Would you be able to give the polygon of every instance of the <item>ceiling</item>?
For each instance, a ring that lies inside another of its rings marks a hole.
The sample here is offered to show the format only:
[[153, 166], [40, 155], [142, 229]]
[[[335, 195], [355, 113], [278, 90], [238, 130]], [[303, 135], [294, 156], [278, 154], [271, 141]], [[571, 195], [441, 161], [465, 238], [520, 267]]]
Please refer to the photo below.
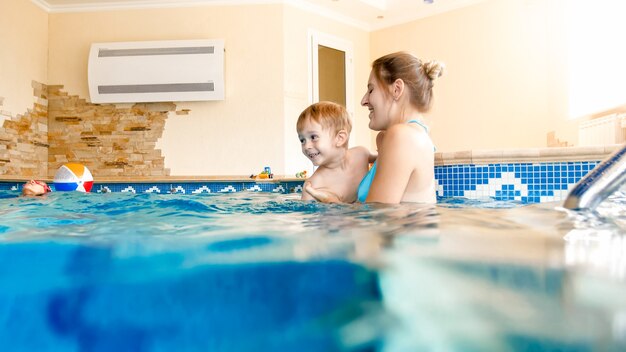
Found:
[[229, 5], [278, 3], [286, 3], [317, 14], [332, 18], [365, 30], [375, 30], [453, 10], [478, 3], [485, 0], [30, 0], [49, 12], [65, 12], [98, 11], [120, 9], [183, 7], [205, 5]]

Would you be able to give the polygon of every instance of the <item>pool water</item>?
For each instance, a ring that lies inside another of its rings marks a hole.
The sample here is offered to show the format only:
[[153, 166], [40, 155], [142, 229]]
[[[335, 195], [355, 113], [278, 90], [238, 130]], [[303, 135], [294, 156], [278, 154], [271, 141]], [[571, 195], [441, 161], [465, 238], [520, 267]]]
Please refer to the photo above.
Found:
[[193, 195], [108, 193], [104, 194], [54, 193], [42, 198], [22, 198], [7, 190], [0, 194], [0, 344], [5, 351], [595, 351], [620, 351], [626, 349], [626, 196], [619, 193], [594, 212], [567, 212], [554, 203], [529, 205], [512, 202], [447, 199], [435, 205], [331, 205], [299, 201], [299, 195], [252, 192]]

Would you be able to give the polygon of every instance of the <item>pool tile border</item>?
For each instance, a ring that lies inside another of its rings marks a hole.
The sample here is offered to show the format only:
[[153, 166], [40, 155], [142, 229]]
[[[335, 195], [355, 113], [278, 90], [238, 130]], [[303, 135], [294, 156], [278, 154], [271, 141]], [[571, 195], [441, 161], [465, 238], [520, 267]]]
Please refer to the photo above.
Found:
[[479, 199], [490, 198], [498, 200], [514, 200], [526, 203], [537, 203], [564, 200], [571, 188], [601, 161], [581, 161], [521, 163], [466, 164], [435, 166], [435, 174], [437, 194], [438, 198], [461, 197], [471, 199]]
[[[591, 170], [601, 162], [600, 160], [536, 162], [509, 162], [484, 164], [476, 163], [464, 163], [435, 166], [436, 192], [438, 199], [460, 197], [471, 199], [487, 199], [519, 201], [523, 203], [538, 203], [564, 200], [572, 187]], [[92, 192], [98, 193], [117, 192], [172, 194], [226, 193], [246, 191], [253, 192], [268, 192], [284, 194], [291, 193], [298, 193], [302, 191], [303, 180], [244, 181], [240, 180], [209, 180], [205, 181], [195, 180], [148, 181], [126, 182], [99, 182], [96, 178]], [[23, 182], [17, 181], [0, 181], [0, 190], [9, 191], [19, 191]]]
[[[235, 181], [213, 182], [146, 182], [99, 182], [95, 180], [92, 192], [97, 193], [119, 192], [124, 193], [146, 193], [169, 194], [190, 194], [213, 193], [228, 193], [245, 191], [258, 192], [268, 192], [285, 194], [301, 192], [303, 181], [260, 182], [249, 181], [247, 182]], [[13, 182], [0, 182], [0, 190], [9, 191], [19, 191], [23, 183]]]
[[249, 182], [226, 181], [222, 182], [159, 182], [137, 183], [95, 183], [93, 191], [98, 193], [115, 192], [148, 193], [173, 194], [191, 194], [214, 193], [228, 193], [245, 191], [258, 192], [266, 192], [286, 194], [287, 193], [301, 192], [302, 188], [302, 181], [268, 182]]

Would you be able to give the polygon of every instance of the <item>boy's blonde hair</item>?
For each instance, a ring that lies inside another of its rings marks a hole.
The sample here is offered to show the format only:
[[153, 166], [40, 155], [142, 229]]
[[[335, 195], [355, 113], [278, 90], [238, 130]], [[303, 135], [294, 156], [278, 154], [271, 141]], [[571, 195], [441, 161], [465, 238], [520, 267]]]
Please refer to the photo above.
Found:
[[324, 129], [329, 130], [335, 134], [342, 130], [346, 130], [349, 139], [352, 127], [348, 112], [347, 112], [346, 108], [339, 104], [327, 101], [323, 101], [321, 102], [315, 103], [306, 108], [299, 116], [296, 127], [298, 132], [304, 128], [304, 124], [308, 121], [313, 121], [321, 125]]

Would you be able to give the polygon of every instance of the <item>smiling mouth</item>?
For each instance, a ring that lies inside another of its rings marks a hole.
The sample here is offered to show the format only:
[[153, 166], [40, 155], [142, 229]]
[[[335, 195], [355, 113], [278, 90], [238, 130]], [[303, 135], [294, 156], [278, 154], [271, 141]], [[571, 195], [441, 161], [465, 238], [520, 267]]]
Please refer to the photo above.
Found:
[[316, 153], [312, 153], [308, 154], [308, 156], [311, 160], [312, 159], [320, 155], [320, 153], [318, 152]]

